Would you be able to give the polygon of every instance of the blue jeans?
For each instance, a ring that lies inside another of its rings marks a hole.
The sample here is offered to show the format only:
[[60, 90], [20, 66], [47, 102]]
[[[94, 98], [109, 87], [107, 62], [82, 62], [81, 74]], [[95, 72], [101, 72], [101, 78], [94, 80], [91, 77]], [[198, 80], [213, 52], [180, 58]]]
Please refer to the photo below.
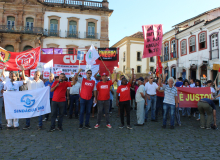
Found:
[[[182, 116], [189, 116], [191, 115], [191, 108], [182, 108]], [[186, 115], [186, 114], [187, 114], [188, 115]]]
[[155, 120], [155, 116], [156, 106], [156, 95], [153, 96], [150, 96], [150, 100], [147, 99], [147, 104], [145, 112], [145, 118], [147, 121], [148, 117], [148, 112], [151, 107], [151, 120]]
[[54, 128], [55, 128], [55, 121], [57, 117], [58, 110], [59, 108], [59, 116], [58, 123], [58, 127], [62, 127], [63, 118], [64, 114], [65, 104], [66, 104], [65, 100], [64, 102], [58, 102], [52, 101], [51, 114], [51, 127]]
[[84, 117], [85, 109], [86, 111], [86, 118], [85, 125], [88, 125], [89, 124], [90, 114], [93, 102], [93, 101], [92, 97], [90, 100], [87, 100], [80, 98], [80, 116], [79, 121], [80, 119], [80, 125], [83, 125]]
[[158, 117], [159, 109], [162, 108], [162, 116], [163, 114], [163, 103], [164, 97], [161, 97], [157, 96], [156, 109], [156, 120]]
[[[78, 107], [79, 103], [79, 94], [75, 95], [70, 95], [70, 105], [69, 114], [71, 117], [73, 113], [73, 109], [74, 107], [75, 108], [75, 117], [78, 117], [78, 111], [79, 105]], [[75, 107], [74, 106], [74, 102], [75, 103]]]
[[[43, 125], [42, 120], [42, 116], [38, 116], [38, 126], [42, 126]], [[26, 118], [26, 125], [29, 126], [30, 126], [30, 118]]]
[[2, 115], [3, 101], [3, 97], [1, 97], [0, 100], [0, 127], [2, 123]]
[[164, 113], [163, 116], [163, 125], [166, 126], [167, 118], [167, 113], [170, 108], [170, 125], [173, 126], [174, 126], [175, 116], [175, 108], [176, 110], [175, 105], [164, 103], [163, 106]]
[[178, 102], [178, 107], [176, 109], [176, 120], [178, 125], [181, 125], [180, 117], [179, 108], [179, 104]]

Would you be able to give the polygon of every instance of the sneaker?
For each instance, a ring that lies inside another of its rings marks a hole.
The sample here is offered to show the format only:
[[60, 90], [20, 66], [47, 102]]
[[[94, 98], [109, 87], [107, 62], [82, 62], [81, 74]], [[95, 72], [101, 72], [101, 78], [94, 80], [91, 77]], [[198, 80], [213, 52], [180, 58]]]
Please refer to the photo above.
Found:
[[38, 130], [42, 130], [42, 126], [38, 126]]
[[96, 129], [100, 127], [101, 126], [97, 124], [93, 127], [95, 128], [96, 128]]
[[119, 127], [121, 129], [123, 129], [124, 125], [121, 124]]
[[44, 122], [49, 120], [46, 118], [45, 118], [41, 121], [45, 121]]
[[85, 125], [85, 128], [88, 129], [92, 129], [90, 125]]
[[145, 124], [134, 124], [134, 126], [143, 126]]
[[205, 127], [201, 126], [200, 127], [201, 129], [205, 129]]
[[50, 132], [56, 131], [55, 130], [55, 128], [53, 127], [51, 127], [49, 131]]
[[56, 123], [58, 121], [57, 117], [56, 119]]
[[166, 125], [164, 125], [161, 127], [165, 129], [166, 127]]
[[7, 127], [7, 131], [8, 130], [12, 129], [12, 127]]
[[23, 129], [24, 130], [31, 129], [29, 128], [31, 127], [26, 125]]
[[131, 129], [129, 130], [134, 129], [129, 125], [127, 125], [127, 129]]
[[174, 126], [170, 126], [170, 129], [174, 129]]
[[205, 129], [209, 130], [212, 129], [210, 128], [212, 127], [209, 127]]
[[176, 124], [179, 126], [181, 126], [181, 124]]
[[83, 125], [81, 125], [80, 124], [79, 129], [83, 129]]
[[109, 124], [105, 126], [108, 128], [112, 128], [113, 127]]
[[21, 128], [17, 127], [14, 127], [15, 130], [19, 130]]
[[62, 127], [58, 127], [58, 128], [59, 131], [63, 131], [63, 128]]

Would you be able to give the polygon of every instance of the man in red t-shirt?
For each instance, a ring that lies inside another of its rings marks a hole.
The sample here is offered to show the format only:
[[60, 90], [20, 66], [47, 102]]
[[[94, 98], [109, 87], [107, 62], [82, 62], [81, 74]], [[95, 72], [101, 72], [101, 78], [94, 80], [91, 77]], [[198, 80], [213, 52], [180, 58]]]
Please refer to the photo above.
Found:
[[[111, 124], [110, 126], [109, 118], [110, 100], [110, 88], [112, 84], [116, 81], [116, 72], [114, 72], [114, 79], [109, 81], [107, 81], [108, 79], [108, 75], [105, 73], [102, 74], [102, 81], [98, 83], [96, 87], [97, 89], [97, 95], [98, 93], [97, 100], [98, 113], [97, 120], [97, 124], [93, 127], [95, 128], [99, 128], [101, 122], [102, 112], [104, 107], [105, 112], [106, 122], [106, 127], [108, 128], [112, 128]], [[110, 72], [109, 73], [110, 75]], [[110, 76], [111, 78], [111, 75]]]
[[[116, 105], [119, 106], [120, 106], [120, 112], [121, 124], [119, 128], [121, 128], [121, 130], [124, 126], [124, 108], [125, 108], [127, 115], [127, 127], [128, 129], [132, 129], [132, 127], [130, 125], [130, 102], [131, 98], [130, 95], [130, 91], [131, 83], [133, 82], [134, 76], [134, 70], [132, 67], [132, 77], [128, 83], [127, 84], [127, 79], [125, 78], [124, 77], [121, 81], [121, 86], [118, 87], [116, 95]], [[118, 94], [120, 94], [119, 104], [118, 102]]]
[[66, 78], [64, 73], [61, 73], [59, 77], [59, 81], [54, 81], [53, 85], [51, 87], [51, 92], [54, 92], [52, 100], [51, 111], [52, 116], [51, 117], [51, 127], [49, 131], [51, 132], [55, 130], [55, 122], [57, 115], [57, 110], [59, 107], [59, 114], [58, 125], [58, 129], [59, 131], [63, 131], [62, 124], [64, 113], [65, 106], [66, 100], [66, 92], [68, 87], [70, 87], [75, 84], [75, 83], [74, 79], [73, 82], [69, 82], [65, 81], [65, 77]]

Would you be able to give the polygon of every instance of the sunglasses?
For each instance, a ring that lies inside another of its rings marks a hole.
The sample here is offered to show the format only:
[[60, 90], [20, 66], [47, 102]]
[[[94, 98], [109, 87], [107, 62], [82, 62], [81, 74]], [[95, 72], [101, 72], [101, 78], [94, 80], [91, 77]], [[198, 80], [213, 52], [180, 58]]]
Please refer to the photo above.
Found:
[[154, 78], [149, 78], [152, 79]]
[[86, 73], [90, 75], [93, 73]]

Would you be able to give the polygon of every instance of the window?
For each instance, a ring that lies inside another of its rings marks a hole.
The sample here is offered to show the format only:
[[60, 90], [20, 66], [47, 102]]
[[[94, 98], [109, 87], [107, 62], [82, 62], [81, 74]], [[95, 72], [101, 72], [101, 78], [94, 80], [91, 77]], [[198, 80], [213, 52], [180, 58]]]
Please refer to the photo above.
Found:
[[199, 49], [201, 50], [202, 49], [206, 49], [206, 32], [203, 32], [199, 34]]
[[154, 67], [150, 67], [150, 71], [153, 72], [154, 72]]
[[164, 45], [164, 61], [168, 61], [169, 59], [169, 43], [167, 41]]
[[181, 55], [185, 55], [186, 53], [186, 40], [183, 40], [181, 43]]
[[137, 66], [137, 73], [141, 73], [141, 66]]
[[25, 46], [23, 50], [23, 51], [30, 50], [34, 47], [30, 46]]
[[88, 36], [91, 37], [95, 37], [95, 23], [91, 22], [88, 22]]
[[195, 43], [196, 45], [195, 40], [195, 36], [194, 36], [190, 38], [189, 41], [189, 46], [190, 44], [189, 48], [189, 52], [195, 52]]
[[68, 54], [74, 54], [74, 49], [72, 48], [68, 48]]
[[176, 46], [175, 41], [176, 43], [175, 39], [171, 41], [171, 53], [177, 52], [176, 51]]
[[9, 51], [14, 52], [14, 47], [11, 45], [7, 45], [5, 48], [5, 50]]
[[50, 22], [50, 36], [57, 36], [58, 34], [58, 20], [54, 19], [51, 19]]
[[69, 36], [74, 37], [78, 36], [77, 35], [77, 22], [75, 21], [69, 21]]
[[154, 62], [154, 57], [150, 57], [150, 62]]
[[30, 17], [29, 17], [27, 18], [26, 19], [26, 27], [30, 29], [33, 29], [34, 19]]
[[15, 17], [11, 16], [8, 16], [7, 19], [7, 23], [8, 29], [14, 28], [15, 22]]
[[175, 80], [176, 78], [176, 68], [173, 67], [171, 70], [171, 75]]
[[218, 49], [218, 34], [216, 33], [217, 34], [213, 34], [211, 37], [211, 44], [212, 50], [214, 50]]
[[123, 66], [123, 73], [125, 73], [125, 66]]
[[123, 54], [123, 62], [125, 62], [125, 51]]
[[137, 61], [141, 61], [141, 52], [137, 52]]

